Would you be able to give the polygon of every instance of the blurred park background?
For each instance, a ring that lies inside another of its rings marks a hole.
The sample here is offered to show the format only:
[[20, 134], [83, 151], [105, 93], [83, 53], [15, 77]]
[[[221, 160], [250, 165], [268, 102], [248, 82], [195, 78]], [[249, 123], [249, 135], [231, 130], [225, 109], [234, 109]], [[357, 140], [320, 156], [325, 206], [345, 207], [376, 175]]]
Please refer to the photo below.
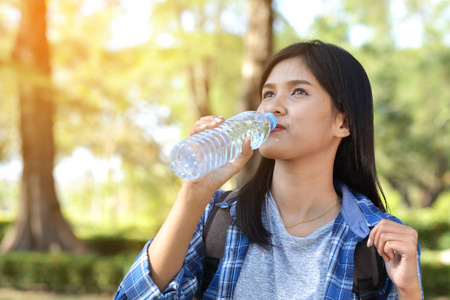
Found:
[[[375, 111], [376, 153], [378, 169], [391, 212], [418, 231], [422, 252], [423, 282], [427, 298], [450, 297], [450, 0], [390, 0], [376, 1], [354, 0], [138, 0], [0, 0], [0, 299], [84, 299], [109, 299], [145, 242], [155, 234], [170, 209], [181, 182], [169, 168], [168, 154], [173, 144], [185, 137], [192, 124], [201, 116], [213, 114], [229, 117], [243, 110], [255, 109], [259, 100], [257, 85], [262, 66], [271, 53], [291, 43], [306, 39], [319, 39], [340, 45], [351, 52], [365, 67], [373, 86]], [[244, 173], [229, 182], [225, 188], [234, 188], [252, 172], [251, 163]]]

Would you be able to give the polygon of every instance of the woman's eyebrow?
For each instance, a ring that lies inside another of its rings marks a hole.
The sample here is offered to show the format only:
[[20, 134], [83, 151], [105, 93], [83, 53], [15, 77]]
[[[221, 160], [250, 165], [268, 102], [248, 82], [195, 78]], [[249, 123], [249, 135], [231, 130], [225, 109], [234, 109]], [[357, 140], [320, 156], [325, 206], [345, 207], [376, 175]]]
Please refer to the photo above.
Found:
[[[312, 85], [309, 81], [305, 80], [297, 79], [299, 80], [293, 80], [287, 81], [287, 84], [292, 86], [293, 85], [300, 85], [298, 84], [308, 85], [312, 86]], [[263, 88], [273, 88], [277, 85], [273, 83], [265, 83], [263, 86]]]
[[269, 89], [274, 87], [276, 85], [272, 83], [265, 83], [263, 86], [263, 90], [265, 88], [269, 88]]
[[286, 82], [291, 85], [297, 85], [301, 84], [308, 85], [312, 86], [312, 85], [309, 81], [305, 80], [293, 80]]

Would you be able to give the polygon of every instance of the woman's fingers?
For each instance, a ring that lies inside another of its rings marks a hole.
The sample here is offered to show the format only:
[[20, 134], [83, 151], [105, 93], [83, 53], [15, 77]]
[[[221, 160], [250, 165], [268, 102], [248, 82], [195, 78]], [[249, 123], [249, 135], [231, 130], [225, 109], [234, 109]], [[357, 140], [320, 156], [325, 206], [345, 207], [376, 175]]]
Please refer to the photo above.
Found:
[[243, 141], [242, 149], [242, 153], [237, 157], [230, 162], [233, 168], [233, 174], [240, 172], [245, 165], [252, 156], [253, 155], [253, 151], [251, 147], [251, 139], [252, 138], [248, 137]]
[[417, 232], [410, 227], [388, 220], [382, 220], [378, 225], [373, 228], [369, 236], [368, 246], [375, 245], [381, 257], [387, 262], [396, 258], [395, 257], [396, 253], [399, 253], [403, 256], [410, 256], [414, 255], [414, 260], [417, 249]]
[[411, 242], [403, 235], [395, 234], [383, 234], [377, 244], [375, 244], [379, 246], [377, 247], [379, 254], [386, 260], [384, 261], [389, 261], [395, 259], [395, 253], [407, 254], [411, 251], [410, 246]]
[[420, 298], [421, 291], [417, 265], [418, 234], [413, 228], [386, 219], [381, 221], [371, 230], [367, 244], [369, 246], [374, 245], [380, 255], [386, 263], [385, 265], [389, 277], [396, 286], [399, 293], [403, 294], [406, 299]]
[[191, 136], [195, 134], [203, 131], [207, 129], [212, 129], [217, 127], [225, 121], [225, 118], [221, 116], [205, 116], [196, 121], [190, 131], [188, 135], [189, 136]]

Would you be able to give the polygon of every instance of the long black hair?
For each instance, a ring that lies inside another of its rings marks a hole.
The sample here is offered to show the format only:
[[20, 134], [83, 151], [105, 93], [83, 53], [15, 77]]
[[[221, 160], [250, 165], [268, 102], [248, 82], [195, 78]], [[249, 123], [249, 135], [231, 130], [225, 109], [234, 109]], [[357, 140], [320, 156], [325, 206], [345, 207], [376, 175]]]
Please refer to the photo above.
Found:
[[[321, 85], [331, 97], [334, 107], [340, 112], [344, 113], [349, 122], [350, 135], [342, 139], [337, 151], [334, 163], [334, 179], [342, 182], [349, 187], [365, 195], [376, 206], [384, 212], [386, 200], [377, 176], [375, 162], [374, 145], [373, 100], [370, 82], [364, 69], [358, 61], [349, 53], [340, 47], [317, 40], [293, 44], [281, 50], [268, 60], [263, 71], [260, 83], [260, 92], [273, 68], [280, 62], [284, 60], [297, 57], [302, 60]], [[261, 161], [254, 177], [239, 190], [239, 198], [244, 200], [237, 202], [237, 223], [251, 242], [264, 246], [270, 245], [270, 234], [263, 226], [261, 215], [265, 196], [270, 189], [275, 162], [274, 160], [262, 157]]]

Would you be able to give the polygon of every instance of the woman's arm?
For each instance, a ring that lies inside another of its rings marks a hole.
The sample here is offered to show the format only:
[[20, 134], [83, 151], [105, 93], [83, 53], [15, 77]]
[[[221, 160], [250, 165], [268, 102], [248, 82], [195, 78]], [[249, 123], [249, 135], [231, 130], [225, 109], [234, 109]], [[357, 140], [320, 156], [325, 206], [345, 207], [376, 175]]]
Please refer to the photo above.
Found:
[[[214, 192], [233, 176], [241, 170], [253, 154], [250, 144], [250, 137], [244, 141], [242, 154], [232, 161], [204, 176], [198, 179], [190, 181], [184, 181], [173, 206], [163, 225], [148, 248], [148, 252], [151, 271], [150, 277], [162, 292], [180, 270], [183, 265], [189, 245], [198, 223], [205, 208], [213, 196]], [[205, 117], [197, 121], [190, 133], [191, 135], [209, 128], [215, 128], [223, 122], [223, 118], [209, 117]]]
[[418, 234], [413, 228], [385, 219], [384, 219], [371, 230], [367, 246], [375, 245], [380, 255], [385, 261], [388, 275], [397, 288], [399, 299], [422, 299], [421, 285], [418, 273], [417, 260]]
[[163, 225], [148, 248], [148, 253], [151, 271], [150, 275], [161, 292], [162, 292], [182, 267], [189, 245], [199, 220], [209, 200], [211, 199], [214, 192], [196, 192], [189, 182], [184, 182], [179, 192], [176, 200], [170, 212]]

